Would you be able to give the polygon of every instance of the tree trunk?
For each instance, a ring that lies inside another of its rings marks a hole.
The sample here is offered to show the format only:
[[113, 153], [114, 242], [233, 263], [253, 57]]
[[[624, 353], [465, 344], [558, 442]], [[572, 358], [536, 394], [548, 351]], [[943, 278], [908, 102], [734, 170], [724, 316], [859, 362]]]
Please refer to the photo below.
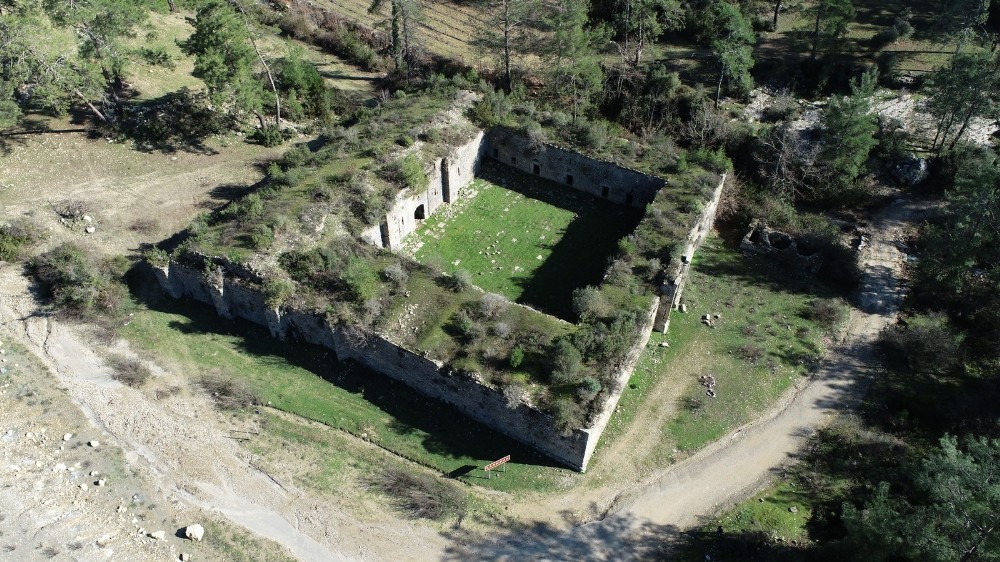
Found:
[[776, 32], [777, 29], [779, 17], [780, 10], [782, 6], [782, 0], [776, 0], [775, 3], [773, 15], [773, 28]]
[[107, 122], [107, 119], [101, 111], [77, 89], [74, 89], [74, 92], [89, 108], [102, 122]]
[[717, 86], [717, 92], [715, 102], [715, 108], [718, 109], [719, 107], [721, 95], [721, 90], [723, 82], [725, 75], [725, 66], [720, 70], [719, 78]]
[[270, 68], [258, 47], [253, 37], [253, 32], [250, 28], [248, 16], [242, 6], [234, 2], [233, 5], [241, 12], [244, 17], [244, 23], [247, 30], [249, 39], [254, 50], [265, 72], [274, 95], [275, 117], [275, 126], [280, 132], [281, 124], [281, 113], [280, 98], [273, 75]]
[[391, 0], [391, 36], [394, 59], [397, 71], [401, 69], [403, 65], [403, 44], [401, 36], [400, 13], [399, 7], [396, 0]]
[[823, 7], [822, 2], [817, 6], [817, 10], [813, 35], [813, 40], [810, 59], [815, 61], [817, 54], [820, 35], [820, 26]]
[[509, 94], [512, 90], [511, 53], [511, 31], [512, 24], [510, 10], [510, 0], [503, 0], [504, 19], [503, 20], [503, 30], [504, 34], [503, 41], [503, 59], [504, 69], [505, 91]]
[[170, 13], [175, 13], [177, 10], [175, 0], [167, 0], [168, 5]]

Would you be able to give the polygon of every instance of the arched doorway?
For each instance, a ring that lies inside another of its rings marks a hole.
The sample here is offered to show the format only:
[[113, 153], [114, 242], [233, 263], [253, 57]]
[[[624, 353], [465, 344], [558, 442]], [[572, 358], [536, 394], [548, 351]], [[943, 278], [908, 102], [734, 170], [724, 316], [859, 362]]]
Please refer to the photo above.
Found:
[[421, 220], [425, 219], [425, 208], [423, 204], [417, 206], [414, 212], [414, 218], [417, 220]]

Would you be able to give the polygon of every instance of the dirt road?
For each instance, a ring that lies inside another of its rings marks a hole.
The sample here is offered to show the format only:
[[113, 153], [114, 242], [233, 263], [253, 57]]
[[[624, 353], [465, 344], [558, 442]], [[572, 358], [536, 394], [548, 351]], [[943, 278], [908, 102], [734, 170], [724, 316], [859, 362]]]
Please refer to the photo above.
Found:
[[879, 213], [871, 223], [871, 236], [863, 244], [860, 254], [864, 277], [858, 300], [859, 310], [853, 311], [843, 336], [812, 378], [802, 383], [782, 403], [760, 419], [741, 428], [689, 458], [652, 476], [645, 485], [617, 499], [606, 518], [562, 533], [545, 526], [513, 531], [490, 542], [452, 551], [456, 560], [472, 554], [489, 552], [496, 560], [523, 559], [561, 560], [569, 558], [595, 560], [643, 559], [655, 554], [680, 531], [697, 524], [700, 518], [732, 505], [760, 490], [781, 467], [793, 459], [810, 435], [834, 415], [857, 404], [865, 387], [866, 375], [872, 367], [873, 342], [879, 331], [893, 320], [906, 290], [904, 275], [906, 256], [896, 248], [910, 226], [931, 209], [930, 204], [898, 200]]

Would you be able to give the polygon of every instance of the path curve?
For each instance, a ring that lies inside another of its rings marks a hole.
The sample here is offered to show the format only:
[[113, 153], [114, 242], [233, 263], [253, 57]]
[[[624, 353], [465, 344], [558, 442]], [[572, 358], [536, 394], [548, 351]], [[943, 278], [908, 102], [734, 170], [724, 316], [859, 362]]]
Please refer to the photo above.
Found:
[[874, 341], [881, 329], [894, 319], [906, 290], [904, 275], [906, 256], [897, 249], [911, 223], [931, 210], [932, 204], [901, 199], [890, 204], [872, 220], [870, 238], [864, 241], [860, 255], [864, 278], [858, 297], [859, 310], [853, 310], [841, 340], [827, 356], [815, 374], [786, 396], [784, 401], [761, 418], [741, 428], [686, 459], [653, 476], [628, 497], [619, 498], [605, 518], [561, 533], [545, 528], [514, 534], [499, 541], [453, 553], [458, 556], [477, 550], [490, 553], [497, 560], [523, 559], [526, 555], [535, 560], [559, 560], [571, 557], [587, 560], [643, 559], [660, 551], [665, 540], [698, 523], [698, 519], [732, 505], [760, 490], [782, 466], [793, 460], [808, 438], [834, 415], [856, 405], [862, 396], [867, 373], [873, 366]]

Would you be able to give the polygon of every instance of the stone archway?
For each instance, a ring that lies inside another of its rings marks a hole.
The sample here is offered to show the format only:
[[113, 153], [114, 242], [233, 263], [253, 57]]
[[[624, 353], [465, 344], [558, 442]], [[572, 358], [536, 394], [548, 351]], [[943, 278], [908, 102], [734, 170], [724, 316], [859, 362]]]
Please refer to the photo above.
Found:
[[425, 207], [423, 204], [419, 204], [414, 211], [414, 219], [418, 220], [422, 220], [426, 218]]

